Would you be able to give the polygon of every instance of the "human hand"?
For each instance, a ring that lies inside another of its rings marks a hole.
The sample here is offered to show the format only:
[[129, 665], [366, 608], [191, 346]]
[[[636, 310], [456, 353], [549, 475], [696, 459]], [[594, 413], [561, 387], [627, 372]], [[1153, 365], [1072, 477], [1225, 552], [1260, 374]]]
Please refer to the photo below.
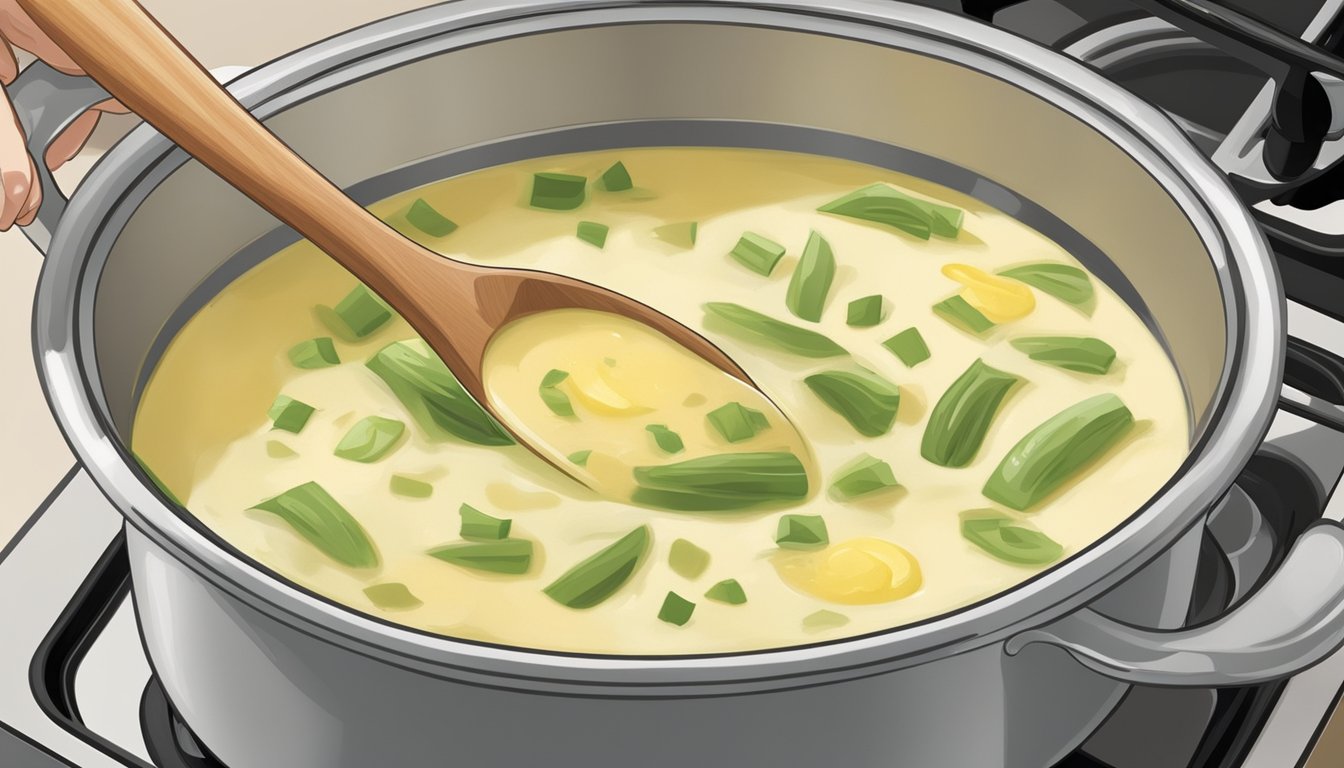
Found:
[[[32, 222], [41, 203], [41, 188], [36, 182], [35, 160], [28, 154], [23, 133], [7, 95], [0, 92], [0, 220], [0, 230], [8, 230], [13, 224], [26, 225]], [[61, 72], [78, 75], [84, 72], [30, 18], [15, 0], [0, 0], [0, 83], [9, 84], [17, 77], [19, 70], [14, 48], [26, 50]], [[49, 146], [42, 161], [53, 171], [78, 154], [104, 112], [123, 113], [128, 111], [113, 99], [96, 105], [79, 117]]]

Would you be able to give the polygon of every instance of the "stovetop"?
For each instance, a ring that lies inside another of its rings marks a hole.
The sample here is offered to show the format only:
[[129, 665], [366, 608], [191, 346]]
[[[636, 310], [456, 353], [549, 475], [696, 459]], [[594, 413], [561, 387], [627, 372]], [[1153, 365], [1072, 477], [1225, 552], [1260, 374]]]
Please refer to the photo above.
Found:
[[[221, 768], [176, 717], [145, 657], [134, 616], [120, 517], [79, 467], [73, 467], [12, 543], [0, 552], [0, 745], [0, 767], [37, 768], [64, 765], [82, 768]], [[1298, 404], [1306, 397], [1344, 406], [1344, 196], [1344, 171], [1339, 170], [1253, 209], [1274, 247], [1289, 295], [1290, 346], [1284, 398], [1267, 440], [1207, 523], [1188, 624], [1212, 619], [1255, 589], [1307, 524], [1322, 517], [1344, 520], [1344, 493], [1335, 493], [1344, 470], [1344, 409], [1333, 424], [1313, 422]], [[1344, 764], [1344, 708], [1334, 713], [1344, 694], [1344, 650], [1308, 671], [1275, 684], [1215, 690], [1135, 687], [1103, 726], [1055, 768], [1314, 768]], [[1088, 62], [1165, 109], [1203, 151], [1214, 157], [1270, 95], [1266, 77], [1245, 64], [1137, 9], [1129, 0], [926, 0], [927, 4], [967, 12]], [[1333, 49], [1344, 47], [1338, 16], [1344, 0], [1228, 0], [1226, 4]]]

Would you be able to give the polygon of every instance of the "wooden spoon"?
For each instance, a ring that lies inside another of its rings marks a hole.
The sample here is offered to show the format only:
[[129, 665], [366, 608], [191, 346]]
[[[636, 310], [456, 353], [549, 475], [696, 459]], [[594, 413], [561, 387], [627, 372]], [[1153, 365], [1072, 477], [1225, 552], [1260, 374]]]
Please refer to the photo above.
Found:
[[620, 314], [650, 326], [726, 372], [750, 384], [750, 378], [728, 356], [701, 335], [648, 306], [604, 288], [564, 276], [531, 270], [473, 265], [442, 256], [407, 239], [361, 207], [299, 157], [233, 99], [151, 16], [132, 0], [18, 0], [34, 21], [107, 91], [214, 172], [327, 253], [389, 303], [422, 336], [474, 398], [488, 409], [481, 372], [484, 351], [496, 332], [515, 319], [547, 310], [581, 308]]

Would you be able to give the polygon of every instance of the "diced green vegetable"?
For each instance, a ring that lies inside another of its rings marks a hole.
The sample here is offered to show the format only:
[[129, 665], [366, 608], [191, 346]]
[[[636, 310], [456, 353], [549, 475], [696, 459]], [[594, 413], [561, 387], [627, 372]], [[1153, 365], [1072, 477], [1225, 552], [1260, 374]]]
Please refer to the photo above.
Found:
[[937, 465], [949, 467], [964, 467], [974, 459], [982, 444], [992, 422], [1006, 396], [1022, 380], [1018, 377], [987, 365], [978, 358], [962, 375], [949, 386], [932, 410], [921, 442], [921, 455], [927, 460]]
[[705, 594], [705, 598], [730, 605], [740, 605], [747, 602], [747, 598], [743, 589], [736, 579], [727, 579], [714, 584]]
[[302, 430], [315, 410], [312, 406], [282, 394], [277, 396], [267, 413], [273, 424], [273, 428], [297, 434]]
[[1020, 281], [1045, 292], [1067, 303], [1077, 306], [1087, 306], [1094, 297], [1094, 289], [1088, 276], [1082, 269], [1071, 265], [1056, 263], [1043, 262], [1024, 265], [999, 271], [998, 274]]
[[607, 236], [609, 231], [609, 227], [601, 223], [588, 221], [580, 221], [577, 226], [576, 236], [581, 240], [595, 246], [600, 249], [604, 247]]
[[961, 209], [934, 203], [910, 196], [880, 182], [863, 188], [822, 206], [818, 211], [885, 224], [922, 239], [928, 239], [931, 234], [950, 238], [958, 236], [965, 213]]
[[663, 451], [670, 454], [681, 453], [684, 449], [684, 443], [680, 435], [662, 424], [651, 424], [646, 426], [646, 430], [650, 433], [658, 447]]
[[673, 592], [669, 591], [666, 596], [658, 614], [658, 618], [663, 621], [678, 626], [683, 626], [689, 621], [695, 609], [695, 604], [685, 599]]
[[783, 322], [737, 304], [724, 302], [712, 302], [702, 305], [707, 314], [725, 320], [752, 341], [763, 342], [800, 356], [815, 358], [833, 357], [847, 354], [845, 349], [821, 334]]
[[326, 555], [345, 565], [358, 568], [378, 566], [379, 558], [364, 529], [328, 492], [315, 482], [306, 482], [258, 504], [254, 508], [277, 516]]
[[551, 210], [571, 210], [580, 206], [586, 198], [586, 179], [581, 176], [558, 173], [535, 173], [533, 179], [533, 184], [530, 203], [533, 207]]
[[540, 385], [542, 387], [555, 387], [564, 381], [569, 378], [570, 372], [559, 369], [551, 369], [544, 375]]
[[888, 433], [895, 421], [900, 403], [900, 391], [898, 387], [875, 373], [861, 368], [845, 371], [826, 371], [807, 376], [804, 381], [817, 397], [843, 417], [861, 434], [872, 437]]
[[365, 594], [373, 604], [381, 608], [395, 610], [405, 610], [417, 607], [423, 604], [403, 583], [392, 582], [373, 585], [364, 589]]
[[843, 626], [849, 622], [849, 618], [839, 613], [830, 610], [822, 609], [806, 616], [802, 621], [803, 629], [815, 632], [836, 628]]
[[450, 219], [444, 216], [422, 198], [417, 198], [408, 209], [406, 215], [407, 222], [424, 233], [436, 238], [443, 237], [453, 232], [459, 226]]
[[687, 579], [694, 579], [702, 575], [709, 565], [710, 561], [710, 553], [687, 540], [679, 538], [672, 543], [669, 555], [669, 565], [674, 572]]
[[802, 462], [790, 452], [744, 452], [704, 456], [667, 465], [636, 467], [634, 471], [635, 480], [640, 486], [632, 497], [635, 502], [682, 511], [707, 511], [737, 509], [764, 503], [803, 499], [808, 492], [808, 478]]
[[298, 453], [288, 446], [281, 442], [276, 440], [268, 440], [265, 445], [267, 457], [281, 459], [296, 456]]
[[575, 413], [570, 399], [566, 393], [558, 389], [558, 385], [569, 377], [569, 372], [557, 369], [551, 369], [543, 378], [539, 387], [539, 396], [547, 407], [555, 414], [562, 417], [574, 417]]
[[359, 284], [334, 307], [334, 314], [355, 338], [363, 338], [373, 333], [389, 321], [393, 315], [391, 308], [365, 285]]
[[826, 546], [829, 542], [827, 527], [823, 518], [817, 515], [784, 514], [779, 521], [776, 536], [776, 542], [779, 547], [791, 549], [816, 549]]
[[350, 460], [365, 463], [371, 463], [385, 456], [393, 447], [405, 432], [405, 426], [403, 422], [393, 419], [370, 415], [353, 425], [340, 441], [334, 451], [336, 456]]
[[429, 498], [433, 493], [433, 484], [403, 475], [393, 474], [389, 482], [389, 490], [395, 495], [411, 498]]
[[650, 532], [648, 526], [641, 526], [571, 568], [544, 589], [545, 594], [557, 602], [570, 608], [581, 609], [592, 607], [604, 601], [617, 591], [632, 576], [649, 544]]
[[461, 523], [459, 533], [462, 538], [480, 540], [500, 540], [508, 538], [511, 528], [512, 519], [500, 519], [481, 512], [468, 504], [462, 503], [459, 509]]
[[955, 326], [975, 335], [981, 335], [997, 325], [959, 295], [955, 295], [943, 301], [933, 305], [933, 311]]
[[321, 337], [303, 341], [290, 348], [287, 355], [294, 366], [303, 369], [319, 369], [339, 364], [340, 360], [334, 346], [333, 340], [329, 337]]
[[1108, 372], [1116, 357], [1115, 349], [1102, 340], [1088, 337], [1042, 336], [1015, 339], [1010, 342], [1013, 347], [1029, 356], [1033, 360], [1074, 372], [1095, 375], [1102, 375]]
[[592, 453], [592, 450], [583, 450], [572, 453], [567, 457], [569, 461], [579, 466], [586, 466], [588, 460]]
[[886, 490], [900, 487], [889, 464], [868, 454], [862, 454], [855, 460], [842, 467], [833, 481], [831, 487], [832, 494], [845, 501]]
[[467, 542], [448, 545], [429, 551], [429, 555], [449, 563], [473, 570], [495, 573], [516, 575], [526, 573], [530, 568], [533, 551], [533, 541], [524, 539], [503, 539], [505, 540], [478, 542]]
[[931, 355], [923, 336], [916, 327], [910, 327], [885, 340], [882, 345], [899, 359], [908, 367], [913, 367], [929, 359]]
[[620, 160], [609, 168], [602, 174], [601, 179], [604, 188], [609, 191], [625, 191], [633, 188], [633, 182], [626, 168]]
[[1095, 396], [1069, 407], [1049, 419], [1023, 437], [1006, 455], [986, 483], [983, 489], [984, 496], [1016, 510], [1023, 511], [1035, 505], [1117, 443], [1134, 425], [1133, 415], [1116, 395], [1108, 393]]
[[692, 248], [696, 243], [698, 232], [698, 222], [691, 221], [674, 223], [656, 227], [653, 231], [656, 238], [675, 246], [687, 249]]
[[836, 272], [836, 263], [830, 244], [814, 230], [810, 234], [798, 264], [791, 277], [786, 296], [786, 305], [796, 317], [814, 322], [819, 322]]
[[761, 235], [749, 231], [744, 233], [730, 253], [733, 258], [747, 268], [763, 276], [769, 276], [779, 261], [785, 253], [785, 247]]
[[880, 295], [871, 295], [851, 301], [848, 305], [847, 312], [847, 324], [852, 327], [870, 327], [878, 325], [883, 320], [884, 298]]
[[1044, 565], [1058, 560], [1063, 552], [1062, 546], [1041, 532], [998, 511], [991, 509], [976, 509], [960, 512], [960, 529], [963, 537], [994, 557], [1010, 563], [1025, 565]]
[[514, 440], [461, 386], [441, 360], [419, 338], [391, 343], [367, 361], [366, 366], [384, 381], [422, 429], [432, 438], [439, 439], [444, 432], [478, 445], [512, 445]]
[[770, 426], [768, 419], [762, 412], [746, 407], [734, 401], [707, 413], [707, 419], [717, 432], [730, 443], [734, 443], [749, 439]]

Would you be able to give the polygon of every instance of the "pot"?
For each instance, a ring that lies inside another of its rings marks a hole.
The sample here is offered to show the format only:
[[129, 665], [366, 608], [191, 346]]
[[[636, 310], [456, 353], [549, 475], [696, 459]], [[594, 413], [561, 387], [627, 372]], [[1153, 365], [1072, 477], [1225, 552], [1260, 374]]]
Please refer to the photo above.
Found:
[[[530, 156], [624, 145], [728, 145], [790, 149], [845, 157], [924, 176], [1006, 210], [1059, 241], [1123, 296], [1164, 341], [1185, 388], [1194, 422], [1190, 457], [1175, 478], [1112, 534], [1013, 590], [927, 621], [837, 642], [749, 653], [649, 658], [550, 653], [454, 640], [385, 623], [309, 594], [233, 549], [157, 492], [126, 449], [142, 386], [174, 332], [225, 284], [296, 236], [145, 126], [108, 154], [66, 206], [47, 177], [47, 202], [29, 234], [49, 250], [35, 311], [36, 352], [50, 403], [87, 469], [125, 515], [137, 615], [151, 663], [178, 712], [206, 746], [228, 766], [617, 765], [1046, 766], [1069, 752], [1101, 722], [1133, 683], [1206, 686], [1250, 683], [1295, 673], [1344, 643], [1344, 528], [1328, 522], [1309, 529], [1264, 587], [1227, 615], [1202, 627], [1184, 628], [1202, 522], [1264, 436], [1281, 384], [1285, 300], [1266, 244], [1227, 182], [1162, 114], [1080, 64], [972, 20], [902, 3], [835, 0], [818, 10], [795, 0], [715, 3], [461, 0], [386, 20], [289, 55], [232, 83], [232, 93], [317, 168], [364, 202], [468, 170]], [[91, 83], [36, 66], [11, 88], [35, 149], [103, 93]]]

